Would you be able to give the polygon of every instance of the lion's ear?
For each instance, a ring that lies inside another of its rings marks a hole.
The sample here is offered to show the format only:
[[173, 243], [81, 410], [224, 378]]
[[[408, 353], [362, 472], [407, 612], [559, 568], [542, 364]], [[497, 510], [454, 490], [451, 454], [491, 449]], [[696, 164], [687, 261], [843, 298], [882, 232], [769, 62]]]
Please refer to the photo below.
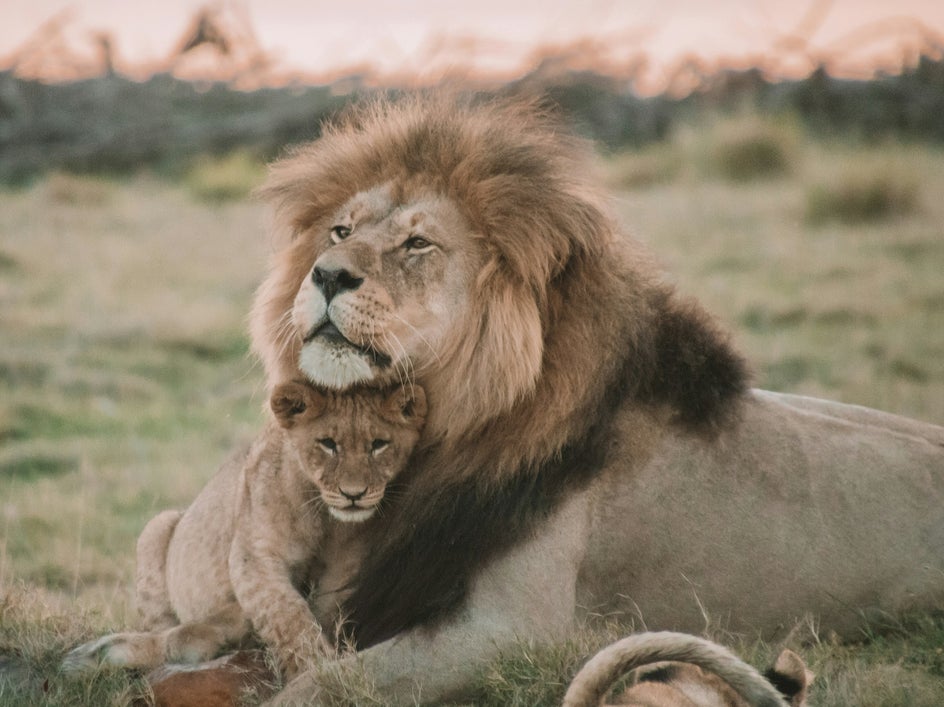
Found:
[[285, 428], [291, 428], [304, 414], [308, 417], [317, 417], [323, 412], [326, 402], [324, 395], [307, 383], [296, 381], [279, 383], [274, 389], [270, 397], [270, 406], [279, 424]]
[[422, 425], [425, 421], [428, 408], [425, 390], [420, 386], [415, 384], [410, 386], [401, 386], [394, 389], [388, 394], [385, 400], [386, 409], [392, 414], [401, 416], [418, 425]]

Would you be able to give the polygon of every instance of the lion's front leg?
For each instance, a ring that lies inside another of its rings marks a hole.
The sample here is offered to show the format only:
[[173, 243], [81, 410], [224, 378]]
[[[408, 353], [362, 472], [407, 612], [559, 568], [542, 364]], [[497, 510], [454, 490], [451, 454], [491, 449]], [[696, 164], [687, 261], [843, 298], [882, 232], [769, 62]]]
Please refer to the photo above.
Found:
[[313, 615], [306, 601], [292, 584], [290, 564], [270, 548], [262, 547], [244, 532], [237, 530], [229, 558], [230, 574], [234, 592], [246, 616], [261, 639], [277, 656], [284, 676], [289, 679], [313, 666], [327, 655], [336, 656], [336, 650], [323, 634], [322, 628]]
[[438, 703], [464, 699], [478, 671], [502, 651], [522, 640], [559, 641], [573, 628], [577, 573], [584, 550], [587, 527], [588, 498], [583, 494], [565, 503], [533, 537], [491, 564], [476, 580], [464, 608], [451, 620], [433, 629], [420, 627], [351, 656], [325, 664], [296, 678], [268, 704], [277, 705], [311, 704], [328, 681], [344, 684], [346, 673], [363, 670], [386, 703]]

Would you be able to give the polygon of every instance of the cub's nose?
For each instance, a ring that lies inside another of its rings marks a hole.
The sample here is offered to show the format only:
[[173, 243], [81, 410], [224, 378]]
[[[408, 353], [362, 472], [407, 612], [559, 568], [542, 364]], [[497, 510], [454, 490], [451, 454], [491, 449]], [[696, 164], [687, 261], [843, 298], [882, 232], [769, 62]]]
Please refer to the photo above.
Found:
[[347, 499], [352, 502], [355, 502], [361, 499], [367, 492], [367, 486], [346, 486], [348, 487], [343, 486], [339, 486], [339, 492]]
[[315, 266], [312, 272], [313, 283], [321, 290], [326, 302], [330, 302], [338, 293], [357, 289], [363, 283], [363, 278], [357, 277], [344, 268], [328, 268]]

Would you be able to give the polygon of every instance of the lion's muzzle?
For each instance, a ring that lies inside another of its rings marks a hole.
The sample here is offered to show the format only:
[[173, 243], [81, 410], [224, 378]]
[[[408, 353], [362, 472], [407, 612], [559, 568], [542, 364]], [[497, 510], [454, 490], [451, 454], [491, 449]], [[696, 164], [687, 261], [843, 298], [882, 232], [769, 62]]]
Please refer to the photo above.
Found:
[[320, 337], [327, 342], [331, 343], [342, 344], [357, 348], [353, 343], [346, 339], [334, 323], [327, 319], [325, 322], [311, 330], [303, 339], [303, 343], [307, 344], [317, 337]]
[[323, 295], [326, 303], [330, 303], [334, 296], [343, 291], [352, 291], [356, 289], [363, 283], [364, 279], [356, 276], [346, 269], [338, 267], [336, 268], [315, 266], [312, 271], [312, 281], [319, 288]]

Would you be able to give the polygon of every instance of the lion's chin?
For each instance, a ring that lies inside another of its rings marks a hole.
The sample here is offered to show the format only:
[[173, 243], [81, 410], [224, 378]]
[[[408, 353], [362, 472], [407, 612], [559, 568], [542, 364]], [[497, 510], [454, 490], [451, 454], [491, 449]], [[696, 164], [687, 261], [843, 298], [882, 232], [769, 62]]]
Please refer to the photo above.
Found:
[[376, 373], [367, 354], [343, 343], [317, 338], [310, 341], [302, 348], [299, 358], [299, 368], [313, 383], [333, 389], [342, 390], [357, 384], [368, 382], [375, 378]]
[[343, 522], [355, 523], [364, 522], [373, 516], [375, 508], [355, 508], [349, 507], [345, 509], [341, 509], [328, 505], [329, 514], [336, 519]]

